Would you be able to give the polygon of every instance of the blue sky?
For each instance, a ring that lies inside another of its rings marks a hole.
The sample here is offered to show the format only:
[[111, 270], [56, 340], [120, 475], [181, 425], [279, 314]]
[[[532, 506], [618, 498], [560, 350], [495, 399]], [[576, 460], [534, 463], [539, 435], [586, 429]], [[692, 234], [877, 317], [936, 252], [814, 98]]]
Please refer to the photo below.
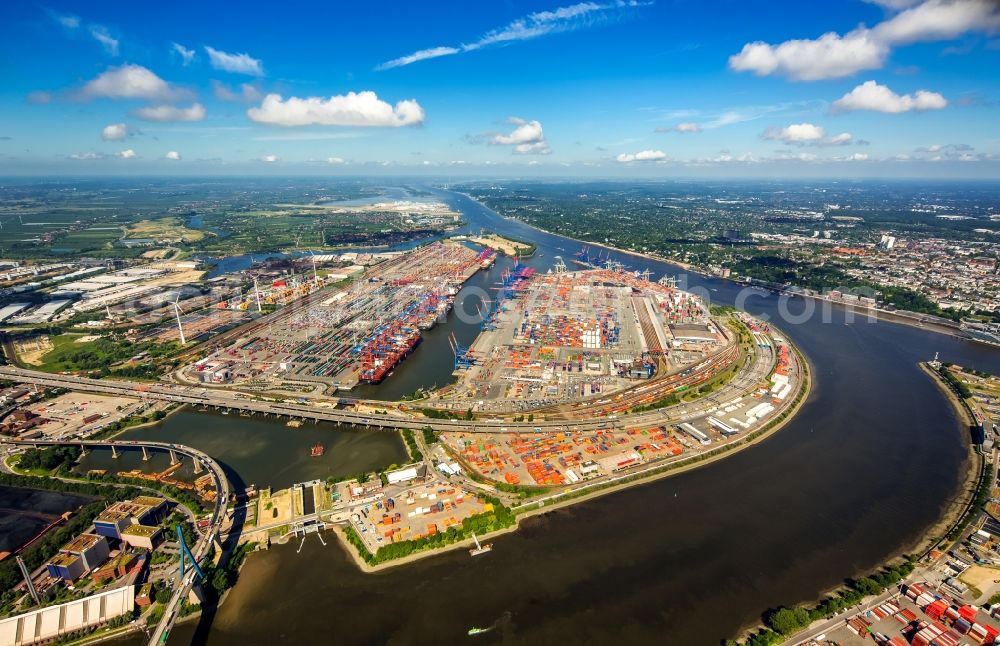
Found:
[[1000, 178], [1000, 7], [990, 0], [845, 0], [831, 2], [567, 0], [548, 2], [448, 3], [325, 3], [283, 10], [261, 3], [8, 3], [0, 11], [0, 175], [87, 174], [385, 174], [668, 177], [911, 176]]

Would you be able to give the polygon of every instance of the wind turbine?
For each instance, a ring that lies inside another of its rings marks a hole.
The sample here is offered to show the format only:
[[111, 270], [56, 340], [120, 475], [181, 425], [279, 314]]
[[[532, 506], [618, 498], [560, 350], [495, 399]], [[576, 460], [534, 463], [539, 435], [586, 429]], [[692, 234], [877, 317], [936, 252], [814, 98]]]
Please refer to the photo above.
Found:
[[179, 291], [175, 299], [171, 304], [174, 309], [179, 335], [180, 341], [182, 345], [186, 344], [186, 341], [184, 333], [180, 316], [180, 310], [178, 304], [180, 294]]
[[251, 277], [253, 281], [257, 307], [258, 313], [262, 313], [262, 309], [260, 295], [257, 277], [252, 275]]

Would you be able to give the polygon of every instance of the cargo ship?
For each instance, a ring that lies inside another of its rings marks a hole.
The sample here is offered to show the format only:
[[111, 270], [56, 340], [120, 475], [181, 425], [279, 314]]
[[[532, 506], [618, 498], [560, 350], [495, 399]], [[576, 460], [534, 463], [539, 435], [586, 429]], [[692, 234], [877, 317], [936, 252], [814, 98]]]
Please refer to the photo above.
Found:
[[495, 263], [496, 257], [496, 252], [494, 249], [487, 247], [477, 256], [476, 261], [482, 269], [489, 269]]
[[418, 329], [404, 329], [394, 335], [384, 336], [376, 346], [368, 351], [362, 358], [359, 381], [369, 384], [380, 384], [402, 360], [412, 352], [421, 341], [422, 337]]
[[318, 457], [322, 456], [325, 452], [325, 448], [321, 443], [317, 443], [317, 444], [310, 448], [310, 457]]

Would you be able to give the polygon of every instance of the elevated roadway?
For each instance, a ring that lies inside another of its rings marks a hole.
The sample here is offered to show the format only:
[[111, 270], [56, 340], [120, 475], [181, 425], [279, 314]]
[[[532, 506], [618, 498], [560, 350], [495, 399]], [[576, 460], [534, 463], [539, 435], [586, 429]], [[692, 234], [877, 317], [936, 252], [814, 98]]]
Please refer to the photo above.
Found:
[[[406, 429], [417, 430], [429, 427], [438, 432], [531, 432], [537, 429], [544, 431], [587, 431], [623, 425], [658, 425], [692, 420], [707, 414], [720, 403], [746, 394], [765, 380], [774, 364], [773, 353], [759, 351], [748, 357], [732, 379], [709, 396], [667, 407], [639, 413], [592, 417], [583, 419], [513, 422], [487, 419], [467, 420], [447, 420], [326, 408], [308, 404], [258, 400], [240, 392], [166, 383], [153, 384], [55, 374], [9, 366], [0, 367], [0, 377], [26, 384], [130, 397], [139, 397], [212, 408], [331, 422], [375, 429]], [[383, 407], [388, 402], [376, 402]]]
[[[215, 482], [217, 494], [209, 526], [190, 550], [198, 562], [206, 555], [214, 540], [219, 534], [224, 523], [226, 506], [231, 494], [230, 484], [221, 466], [208, 455], [196, 449], [184, 445], [158, 442], [79, 440], [17, 440], [3, 439], [0, 444], [20, 446], [79, 446], [84, 449], [140, 449], [169, 452], [188, 458], [198, 463], [212, 475]], [[196, 573], [193, 568], [185, 574], [184, 580], [176, 586], [162, 618], [154, 630], [150, 639], [150, 644], [160, 644], [164, 643], [177, 618], [181, 603], [189, 594], [195, 583]]]

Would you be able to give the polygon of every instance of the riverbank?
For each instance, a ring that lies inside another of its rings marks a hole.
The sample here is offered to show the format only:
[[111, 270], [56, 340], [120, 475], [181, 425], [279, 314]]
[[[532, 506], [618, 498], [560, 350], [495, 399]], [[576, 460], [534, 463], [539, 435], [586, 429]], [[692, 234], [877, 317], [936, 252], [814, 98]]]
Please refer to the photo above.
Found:
[[[792, 296], [797, 296], [835, 305], [854, 312], [889, 322], [896, 323], [953, 337], [997, 349], [998, 345], [982, 339], [963, 335], [961, 331], [932, 321], [916, 320], [912, 317], [927, 316], [921, 313], [906, 311], [904, 313], [876, 308], [864, 308], [818, 295], [793, 292], [780, 292]], [[505, 220], [525, 226], [541, 233], [558, 236], [588, 246], [594, 246], [646, 260], [650, 260], [670, 265], [705, 278], [731, 282], [737, 285], [743, 285], [738, 281], [714, 275], [706, 268], [673, 259], [651, 252], [641, 252], [615, 247], [604, 243], [577, 238], [558, 232], [546, 230], [522, 220], [501, 214], [467, 193], [455, 191], [457, 193], [492, 211]]]
[[[977, 482], [985, 458], [974, 449], [970, 438], [966, 443], [968, 462], [956, 496], [946, 503], [945, 509], [939, 521], [927, 531], [924, 538], [912, 551], [926, 554], [947, 538], [956, 525], [960, 522], [975, 500]], [[921, 370], [931, 378], [948, 400], [958, 418], [962, 423], [967, 431], [976, 423], [967, 405], [962, 401], [951, 387], [943, 380], [941, 376], [926, 363], [920, 363]], [[937, 540], [932, 539], [937, 534], [941, 534]]]
[[[949, 539], [950, 534], [958, 528], [968, 513], [975, 513], [973, 506], [977, 496], [983, 462], [983, 457], [975, 451], [971, 439], [965, 443], [967, 455], [967, 463], [963, 470], [963, 476], [954, 495], [946, 501], [937, 520], [909, 548], [905, 546], [885, 561], [881, 568], [894, 567], [906, 562], [908, 554], [917, 555], [916, 560], [926, 563], [926, 567], [914, 571], [906, 580], [919, 580], [925, 568], [930, 566], [929, 556], [936, 550], [946, 552], [954, 541]], [[929, 376], [948, 400], [957, 418], [968, 428], [974, 421], [967, 407], [959, 398], [953, 389], [925, 362], [918, 365], [922, 371]], [[775, 642], [786, 646], [801, 643], [803, 636], [827, 628], [830, 617], [818, 619], [786, 639]], [[826, 591], [814, 600], [796, 605], [796, 607], [813, 606], [848, 589], [847, 585], [839, 585]], [[764, 626], [759, 623], [749, 624], [740, 631], [739, 639], [744, 639]], [[863, 599], [861, 603], [866, 603], [871, 599], [881, 599], [884, 593]], [[860, 574], [853, 573], [852, 578]]]
[[[808, 360], [794, 345], [790, 344], [802, 368], [802, 378], [800, 386], [789, 406], [763, 428], [747, 435], [739, 441], [719, 447], [713, 451], [672, 464], [652, 464], [637, 472], [627, 473], [584, 487], [560, 493], [512, 507], [517, 519], [513, 525], [478, 537], [481, 543], [518, 530], [524, 520], [631, 488], [638, 487], [709, 465], [762, 442], [779, 431], [795, 418], [796, 414], [808, 399], [814, 384], [814, 368]], [[433, 550], [421, 551], [387, 562], [371, 565], [364, 560], [347, 538], [339, 525], [334, 525], [333, 529], [338, 539], [357, 567], [365, 573], [375, 573], [461, 548], [467, 549], [473, 546], [473, 539], [465, 539]]]

